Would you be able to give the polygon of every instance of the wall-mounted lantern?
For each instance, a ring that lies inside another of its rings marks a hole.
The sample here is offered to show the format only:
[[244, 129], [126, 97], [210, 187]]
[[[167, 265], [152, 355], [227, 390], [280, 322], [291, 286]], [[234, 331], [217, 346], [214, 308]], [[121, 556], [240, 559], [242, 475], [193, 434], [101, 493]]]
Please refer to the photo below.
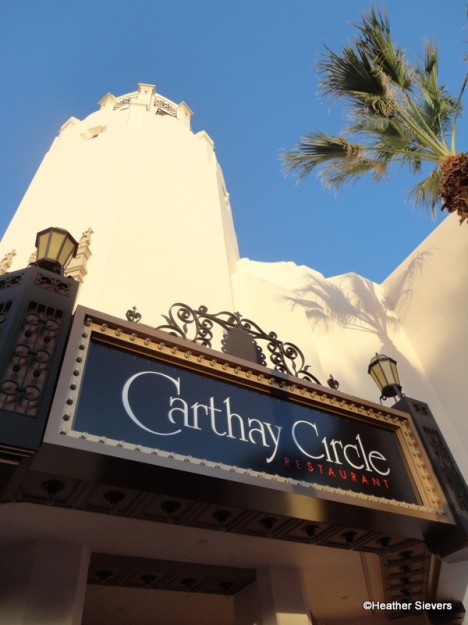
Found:
[[0, 275], [0, 313], [2, 330], [0, 334], [0, 417], [2, 425], [0, 429], [0, 448], [8, 451], [12, 459], [32, 453], [40, 447], [67, 340], [79, 283], [62, 272], [77, 250], [77, 242], [67, 231], [60, 228], [49, 228], [38, 233], [36, 239], [37, 261], [22, 269]]
[[368, 372], [378, 387], [381, 393], [380, 399], [384, 400], [390, 397], [402, 397], [402, 389], [399, 378], [397, 367], [397, 362], [384, 354], [377, 354], [372, 358], [368, 368]]
[[78, 248], [78, 244], [68, 231], [55, 227], [50, 227], [38, 233], [36, 239], [37, 258], [34, 264], [42, 268], [53, 272], [62, 275], [65, 267], [76, 254]]

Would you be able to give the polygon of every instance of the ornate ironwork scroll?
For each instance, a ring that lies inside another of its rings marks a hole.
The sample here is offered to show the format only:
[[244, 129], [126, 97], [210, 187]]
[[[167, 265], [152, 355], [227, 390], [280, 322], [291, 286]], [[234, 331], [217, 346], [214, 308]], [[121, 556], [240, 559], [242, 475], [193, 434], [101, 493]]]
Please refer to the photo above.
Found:
[[208, 348], [212, 348], [214, 343], [221, 344], [221, 350], [225, 353], [243, 358], [268, 367], [267, 356], [274, 370], [318, 384], [322, 384], [309, 370], [310, 366], [306, 364], [304, 355], [298, 346], [290, 342], [284, 342], [280, 340], [275, 332], [266, 332], [250, 319], [244, 318], [237, 312], [222, 311], [217, 313], [209, 313], [207, 307], [202, 305], [197, 309], [193, 309], [184, 303], [176, 303], [170, 307], [168, 315], [162, 315], [167, 323], [155, 328], [194, 342]]

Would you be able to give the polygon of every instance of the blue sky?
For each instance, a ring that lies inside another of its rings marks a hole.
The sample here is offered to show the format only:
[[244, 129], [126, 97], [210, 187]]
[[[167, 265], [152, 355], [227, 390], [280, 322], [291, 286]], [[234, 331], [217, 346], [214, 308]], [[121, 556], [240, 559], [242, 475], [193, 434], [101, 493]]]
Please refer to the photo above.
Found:
[[[61, 125], [72, 115], [82, 119], [96, 109], [96, 104], [107, 91], [117, 95], [135, 90], [138, 82], [156, 84], [159, 93], [177, 102], [185, 100], [194, 112], [193, 131], [206, 130], [214, 141], [230, 195], [241, 255], [260, 261], [290, 260], [310, 266], [328, 276], [354, 271], [380, 283], [437, 225], [422, 209], [412, 209], [405, 199], [405, 191], [418, 180], [397, 170], [390, 180], [378, 185], [369, 180], [342, 189], [337, 196], [322, 188], [315, 176], [300, 184], [282, 174], [279, 154], [298, 140], [301, 135], [315, 128], [336, 134], [345, 124], [342, 112], [317, 98], [318, 82], [314, 65], [326, 45], [336, 50], [353, 37], [352, 23], [371, 5], [361, 0], [69, 0], [2, 0], [0, 4], [0, 57], [1, 83], [0, 114], [3, 124], [0, 178], [0, 230], [2, 234], [44, 155]], [[467, 52], [466, 9], [464, 0], [390, 0], [374, 5], [387, 8], [395, 39], [411, 54], [421, 51], [424, 37], [437, 40], [440, 46], [442, 80], [457, 94], [467, 68], [462, 59]], [[459, 149], [466, 149], [466, 120], [461, 119]], [[460, 229], [460, 236], [467, 236], [466, 225]]]

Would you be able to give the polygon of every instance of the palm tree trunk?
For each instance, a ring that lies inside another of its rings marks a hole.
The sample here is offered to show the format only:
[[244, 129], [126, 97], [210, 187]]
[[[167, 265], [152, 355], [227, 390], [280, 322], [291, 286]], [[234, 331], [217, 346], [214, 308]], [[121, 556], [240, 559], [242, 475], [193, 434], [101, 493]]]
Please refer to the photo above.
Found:
[[450, 212], [457, 212], [460, 218], [460, 223], [468, 219], [468, 153], [460, 152], [460, 153], [451, 155], [446, 158], [441, 165], [442, 173], [443, 171], [440, 188], [441, 194], [443, 201], [442, 210], [446, 209]]

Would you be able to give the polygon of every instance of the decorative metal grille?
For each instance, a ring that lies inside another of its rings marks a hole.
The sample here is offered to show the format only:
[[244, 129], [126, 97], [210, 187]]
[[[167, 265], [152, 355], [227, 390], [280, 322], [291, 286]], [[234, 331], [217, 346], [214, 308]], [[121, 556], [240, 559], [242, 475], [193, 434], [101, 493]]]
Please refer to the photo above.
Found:
[[66, 296], [69, 296], [71, 292], [71, 287], [69, 282], [62, 280], [59, 276], [56, 278], [48, 275], [42, 274], [38, 274], [34, 285], [47, 290], [50, 292], [55, 293]]
[[12, 301], [8, 301], [0, 304], [0, 332], [2, 328], [2, 324], [4, 323], [9, 312], [12, 304]]
[[177, 117], [177, 107], [172, 104], [166, 100], [158, 96], [154, 96], [154, 105], [157, 109], [161, 109], [173, 117]]
[[115, 110], [121, 108], [130, 104], [132, 98], [130, 97], [126, 97], [128, 98], [123, 98], [117, 101], [114, 105], [113, 109]]
[[453, 462], [444, 440], [441, 435], [436, 429], [428, 427], [424, 427], [424, 431], [436, 457], [439, 465], [444, 472], [448, 485], [452, 491], [459, 505], [461, 510], [468, 512], [468, 493], [464, 482], [457, 468]]
[[44, 385], [47, 378], [47, 373], [57, 340], [63, 315], [61, 311], [31, 302], [21, 328], [16, 345], [12, 349], [6, 368], [0, 381], [0, 409], [9, 411], [33, 417], [37, 416]]
[[170, 307], [169, 315], [162, 315], [167, 323], [155, 328], [194, 342], [208, 348], [212, 348], [214, 344], [221, 344], [221, 350], [225, 353], [252, 361], [265, 366], [270, 366], [277, 371], [319, 384], [321, 383], [310, 371], [302, 351], [294, 343], [281, 341], [275, 332], [267, 333], [254, 322], [241, 316], [238, 312], [234, 313], [226, 311], [215, 313], [209, 313], [207, 307], [202, 305], [197, 309], [193, 309], [184, 303], [177, 303]]
[[0, 280], [0, 290], [6, 289], [12, 287], [19, 285], [23, 281], [24, 271], [20, 273], [16, 272], [13, 274], [5, 274]]

